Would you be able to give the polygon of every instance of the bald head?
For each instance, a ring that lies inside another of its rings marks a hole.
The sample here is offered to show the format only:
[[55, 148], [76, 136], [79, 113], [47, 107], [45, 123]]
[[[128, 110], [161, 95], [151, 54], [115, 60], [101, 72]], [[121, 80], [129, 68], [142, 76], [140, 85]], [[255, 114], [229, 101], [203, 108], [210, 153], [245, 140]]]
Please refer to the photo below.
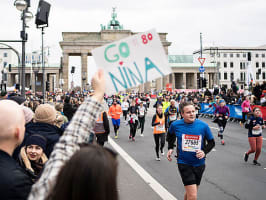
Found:
[[2, 143], [8, 141], [12, 141], [17, 144], [21, 143], [24, 137], [25, 125], [24, 127], [25, 121], [24, 115], [22, 107], [15, 102], [10, 100], [1, 100], [0, 103], [0, 143]]

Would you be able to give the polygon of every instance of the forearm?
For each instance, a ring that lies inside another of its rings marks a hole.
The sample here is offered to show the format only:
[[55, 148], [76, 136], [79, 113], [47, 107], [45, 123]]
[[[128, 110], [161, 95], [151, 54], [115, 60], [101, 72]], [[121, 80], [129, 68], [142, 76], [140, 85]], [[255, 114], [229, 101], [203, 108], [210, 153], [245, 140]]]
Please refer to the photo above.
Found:
[[176, 135], [174, 134], [172, 134], [168, 132], [167, 136], [168, 146], [168, 150], [171, 149], [175, 148], [174, 147], [174, 144], [176, 140]]
[[61, 168], [65, 163], [65, 162], [69, 160], [74, 153], [80, 149], [79, 144], [88, 142], [89, 136], [92, 131], [93, 133], [93, 128], [95, 123], [96, 117], [100, 112], [102, 106], [98, 101], [97, 103], [97, 98], [90, 98], [89, 96], [79, 108], [71, 121], [71, 122], [61, 138], [60, 138], [59, 142], [55, 145], [54, 150], [45, 166], [45, 168], [41, 177], [37, 183], [33, 185], [32, 190], [29, 197], [29, 200], [41, 199], [45, 199], [48, 194], [55, 184], [56, 178]]
[[205, 154], [205, 155], [209, 153], [214, 147], [215, 146], [215, 142], [213, 138], [212, 140], [207, 140], [207, 145], [204, 146], [203, 150]]

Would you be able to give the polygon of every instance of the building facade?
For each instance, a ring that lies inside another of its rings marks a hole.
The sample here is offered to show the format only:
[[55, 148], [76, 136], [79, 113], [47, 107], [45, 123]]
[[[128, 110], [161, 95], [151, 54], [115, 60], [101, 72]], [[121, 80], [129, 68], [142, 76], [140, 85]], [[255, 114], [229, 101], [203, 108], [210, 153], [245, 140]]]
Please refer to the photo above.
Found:
[[[250, 60], [252, 75], [253, 73], [253, 82], [257, 82], [262, 83], [266, 80], [266, 70], [265, 66], [266, 60], [266, 45], [256, 47], [207, 47], [203, 49], [202, 53], [202, 57], [206, 58], [206, 65], [216, 65], [217, 69], [216, 70], [216, 75], [218, 78], [217, 85], [223, 86], [230, 89], [232, 81], [234, 81], [238, 84], [240, 89], [244, 89], [245, 84], [247, 84], [247, 74], [248, 54], [252, 55], [251, 56]], [[198, 50], [193, 52], [194, 60], [200, 56], [200, 51]]]
[[[21, 86], [20, 82], [21, 80], [21, 65], [20, 63], [21, 59], [21, 55], [16, 55], [11, 49], [5, 48], [0, 48], [0, 73], [1, 71], [0, 80], [1, 83], [5, 83], [7, 87], [11, 87], [16, 85]], [[26, 89], [30, 89], [34, 91], [41, 92], [43, 87], [43, 83], [42, 66], [41, 53], [38, 51], [36, 51], [31, 53], [27, 53], [25, 57], [25, 85]], [[44, 55], [45, 61], [44, 60], [45, 67], [45, 82], [47, 82], [45, 86], [47, 86], [47, 91], [52, 91], [56, 88], [60, 87], [59, 83], [61, 67], [60, 64], [55, 64], [49, 63], [48, 55]]]

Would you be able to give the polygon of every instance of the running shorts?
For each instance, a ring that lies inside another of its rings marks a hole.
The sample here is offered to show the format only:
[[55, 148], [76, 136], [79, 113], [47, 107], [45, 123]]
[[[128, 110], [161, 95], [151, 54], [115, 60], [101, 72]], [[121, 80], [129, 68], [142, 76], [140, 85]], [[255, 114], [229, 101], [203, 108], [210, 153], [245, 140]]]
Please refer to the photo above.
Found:
[[201, 180], [203, 173], [205, 169], [205, 164], [200, 166], [195, 167], [190, 165], [182, 164], [179, 163], [178, 166], [179, 172], [183, 182], [184, 186], [196, 184], [196, 185], [200, 185]]
[[112, 121], [113, 125], [121, 126], [120, 125], [120, 119], [113, 119], [112, 117]]

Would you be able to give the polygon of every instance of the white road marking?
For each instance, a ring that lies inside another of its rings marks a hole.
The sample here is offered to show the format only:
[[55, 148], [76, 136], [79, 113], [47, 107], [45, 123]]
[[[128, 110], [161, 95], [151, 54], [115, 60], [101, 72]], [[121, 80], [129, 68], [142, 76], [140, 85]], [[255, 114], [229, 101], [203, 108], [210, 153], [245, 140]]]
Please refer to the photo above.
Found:
[[211, 127], [211, 126], [209, 127], [216, 130], [220, 130], [219, 129], [215, 127]]
[[213, 151], [215, 151], [213, 152], [217, 151], [214, 147], [212, 150]]
[[263, 140], [266, 140], [266, 138], [263, 138]]
[[176, 198], [169, 192], [158, 182], [145, 170], [128, 154], [110, 137], [108, 139], [110, 144], [120, 155], [140, 176], [163, 200], [179, 200]]

